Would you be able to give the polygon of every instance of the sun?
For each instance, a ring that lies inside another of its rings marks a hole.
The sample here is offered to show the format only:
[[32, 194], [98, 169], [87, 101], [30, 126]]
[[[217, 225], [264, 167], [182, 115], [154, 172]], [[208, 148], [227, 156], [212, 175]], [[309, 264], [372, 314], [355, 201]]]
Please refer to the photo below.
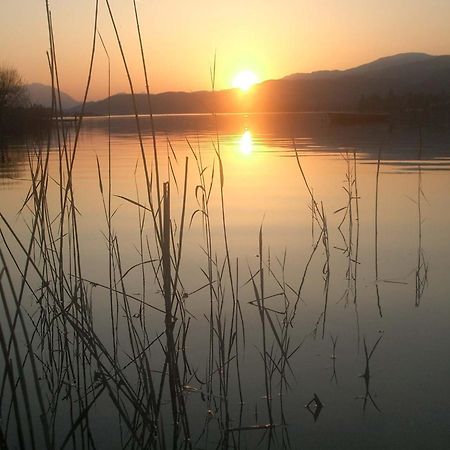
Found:
[[259, 81], [259, 80], [255, 73], [249, 70], [245, 70], [240, 72], [235, 76], [233, 80], [232, 85], [234, 88], [238, 88], [245, 92], [249, 90], [253, 85]]

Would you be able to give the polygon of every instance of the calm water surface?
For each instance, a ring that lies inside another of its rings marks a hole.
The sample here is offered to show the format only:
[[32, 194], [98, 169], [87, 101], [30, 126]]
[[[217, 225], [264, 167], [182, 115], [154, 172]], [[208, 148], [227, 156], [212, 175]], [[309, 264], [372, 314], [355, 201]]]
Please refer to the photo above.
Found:
[[[334, 127], [321, 115], [291, 115], [165, 116], [155, 118], [162, 180], [171, 180], [173, 226], [180, 224], [185, 164], [188, 157], [186, 224], [180, 275], [192, 324], [186, 344], [190, 367], [203, 378], [207, 356], [209, 297], [204, 271], [207, 265], [204, 236], [198, 202], [200, 178], [194, 154], [202, 159], [206, 180], [212, 180], [210, 207], [213, 252], [221, 269], [225, 260], [220, 201], [220, 170], [217, 152], [223, 162], [223, 187], [228, 243], [234, 272], [239, 263], [238, 289], [247, 338], [240, 359], [244, 405], [240, 414], [238, 387], [230, 394], [232, 424], [237, 428], [269, 423], [266, 407], [260, 319], [250, 278], [258, 272], [261, 259], [264, 265], [266, 306], [272, 309], [274, 319], [282, 324], [284, 307], [293, 313], [288, 331], [291, 351], [284, 395], [280, 397], [280, 374], [274, 373], [272, 381], [273, 422], [288, 424], [273, 431], [254, 430], [240, 431], [239, 448], [307, 448], [441, 449], [450, 448], [450, 279], [450, 130], [407, 126]], [[108, 119], [90, 117], [84, 121], [75, 161], [74, 185], [84, 278], [99, 284], [108, 284], [107, 230], [99, 182], [99, 170], [105, 190], [108, 174]], [[140, 261], [139, 209], [123, 197], [145, 204], [145, 184], [134, 118], [113, 118], [110, 125], [113, 227], [120, 243], [122, 266], [127, 269]], [[18, 214], [30, 187], [27, 148], [13, 145], [2, 151], [0, 167], [0, 210], [25, 240], [28, 234], [26, 210]], [[215, 448], [218, 440], [212, 411], [208, 412], [197, 390], [202, 390], [195, 377], [191, 377], [192, 392], [186, 394], [192, 430], [197, 448]], [[95, 407], [97, 448], [119, 448], [117, 437], [106, 430], [111, 417], [101, 401]], [[108, 296], [97, 286], [93, 295], [94, 321], [100, 332], [108, 333]], [[312, 201], [297, 161], [327, 222], [329, 258], [311, 211]], [[131, 270], [126, 279], [128, 290], [140, 296], [143, 290], [140, 270]], [[365, 371], [364, 341], [369, 352], [381, 336], [370, 362], [370, 378], [367, 383], [360, 375]], [[148, 119], [143, 118], [144, 140], [149, 162], [153, 161]], [[152, 314], [147, 322], [154, 335], [163, 329], [163, 318]], [[305, 406], [316, 394], [324, 405], [316, 417]], [[161, 308], [156, 286], [147, 286], [146, 300]], [[58, 153], [50, 153], [50, 174], [58, 174]], [[50, 200], [57, 209], [58, 191], [56, 184], [50, 188]], [[149, 220], [142, 231], [152, 242], [154, 238]], [[205, 421], [211, 423], [211, 433], [200, 435]], [[231, 301], [226, 300], [226, 314], [231, 311]]]

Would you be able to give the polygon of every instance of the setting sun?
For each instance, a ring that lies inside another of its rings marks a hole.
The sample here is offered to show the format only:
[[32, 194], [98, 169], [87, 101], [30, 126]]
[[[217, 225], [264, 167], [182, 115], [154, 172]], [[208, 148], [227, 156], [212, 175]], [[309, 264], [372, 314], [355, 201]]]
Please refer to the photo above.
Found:
[[242, 90], [243, 91], [248, 91], [253, 85], [259, 81], [259, 80], [255, 73], [249, 70], [245, 70], [240, 72], [234, 77], [233, 82], [232, 84], [234, 88], [238, 88]]

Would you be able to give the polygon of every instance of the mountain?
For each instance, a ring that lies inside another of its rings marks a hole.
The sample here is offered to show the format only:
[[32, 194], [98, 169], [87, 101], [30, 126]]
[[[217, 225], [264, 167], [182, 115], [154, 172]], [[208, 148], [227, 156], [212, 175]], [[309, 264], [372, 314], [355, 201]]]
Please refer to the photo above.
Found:
[[425, 53], [403, 53], [395, 55], [380, 58], [374, 61], [352, 68], [344, 70], [324, 70], [307, 73], [297, 73], [289, 75], [283, 78], [286, 80], [309, 79], [315, 79], [336, 78], [352, 74], [358, 74], [379, 73], [385, 70], [389, 70], [398, 68], [403, 65], [420, 62], [429, 61], [436, 57]]
[[[51, 107], [52, 97], [52, 87], [50, 86], [38, 83], [27, 84], [26, 87], [31, 103], [41, 105], [45, 107]], [[62, 109], [67, 110], [73, 108], [79, 105], [81, 103], [70, 96], [64, 92], [60, 92], [61, 97]]]
[[385, 70], [398, 67], [402, 65], [406, 65], [412, 63], [418, 63], [430, 61], [437, 57], [424, 53], [402, 53], [400, 54], [394, 55], [381, 58], [366, 64], [361, 65], [349, 70], [349, 72], [354, 73], [363, 73], [379, 71]]
[[[368, 110], [386, 110], [386, 108], [408, 109], [438, 104], [448, 109], [450, 92], [450, 55], [436, 56], [419, 53], [408, 53], [386, 57], [357, 67], [346, 70], [319, 71], [306, 74], [294, 74], [278, 80], [271, 80], [253, 86], [250, 93], [244, 94], [234, 88], [213, 93], [208, 91], [186, 92], [169, 92], [151, 95], [152, 111], [156, 113], [263, 112], [323, 111], [354, 111], [360, 109], [362, 104]], [[109, 103], [111, 114], [130, 114], [134, 112], [132, 98], [129, 94], [119, 94], [107, 99], [86, 104], [85, 113], [95, 115], [107, 115]], [[148, 113], [148, 102], [145, 94], [136, 94], [135, 99], [138, 111], [142, 114]], [[80, 108], [74, 108], [71, 113], [78, 113]]]

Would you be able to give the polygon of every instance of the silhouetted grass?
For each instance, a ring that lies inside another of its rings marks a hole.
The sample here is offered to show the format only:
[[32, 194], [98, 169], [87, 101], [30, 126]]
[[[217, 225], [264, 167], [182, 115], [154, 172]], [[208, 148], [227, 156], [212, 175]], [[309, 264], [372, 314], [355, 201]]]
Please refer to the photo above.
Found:
[[[136, 107], [135, 90], [113, 9], [106, 0], [107, 11], [131, 91], [140, 157], [135, 169], [143, 168], [145, 188], [141, 193], [135, 172], [136, 197], [116, 194], [112, 164], [111, 118], [109, 113], [107, 163], [96, 158], [99, 197], [106, 230], [103, 234], [106, 281], [93, 280], [84, 263], [77, 200], [79, 194], [74, 187], [74, 168], [99, 39], [108, 60], [108, 98], [112, 92], [109, 50], [98, 29], [98, 0], [94, 17], [91, 54], [81, 115], [73, 130], [68, 130], [62, 114], [57, 57], [50, 6], [47, 2], [49, 41], [48, 59], [53, 91], [53, 130], [46, 144], [29, 152], [30, 187], [20, 211], [29, 232], [20, 234], [2, 213], [0, 232], [5, 251], [0, 248], [0, 299], [3, 316], [0, 322], [0, 347], [3, 364], [0, 392], [5, 419], [0, 425], [0, 448], [98, 448], [97, 414], [105, 412], [112, 437], [120, 448], [206, 448], [214, 439], [217, 448], [242, 448], [245, 432], [261, 433], [268, 446], [290, 448], [284, 398], [291, 388], [295, 370], [291, 359], [302, 346], [290, 335], [302, 305], [304, 288], [314, 258], [322, 250], [321, 271], [323, 282], [323, 304], [311, 335], [325, 337], [330, 290], [331, 264], [330, 232], [324, 205], [316, 197], [303, 168], [299, 150], [293, 145], [301, 181], [306, 189], [311, 210], [313, 246], [304, 267], [295, 273], [295, 285], [287, 277], [287, 253], [274, 257], [265, 241], [263, 225], [254, 240], [257, 264], [247, 261], [246, 276], [242, 277], [242, 263], [232, 251], [228, 226], [226, 171], [217, 124], [211, 161], [205, 162], [201, 147], [185, 141], [192, 156], [179, 163], [171, 142], [167, 141], [167, 161], [162, 160], [153, 119], [148, 72], [136, 1], [133, 2], [150, 118], [151, 143], [146, 143], [144, 123]], [[346, 259], [346, 302], [352, 297], [356, 313], [359, 234], [359, 203], [355, 156], [344, 155], [346, 166], [345, 190], [347, 197], [338, 229], [343, 240]], [[120, 199], [136, 212], [137, 262], [129, 263], [124, 256], [124, 243], [116, 230], [114, 199]], [[246, 354], [248, 329], [254, 326], [261, 363], [253, 372], [264, 401], [264, 410], [259, 412], [257, 400], [246, 396], [242, 366]], [[190, 226], [202, 227], [202, 262], [184, 259], [186, 232]], [[189, 284], [183, 278], [185, 265], [198, 264], [205, 281], [201, 287], [188, 291]], [[189, 310], [189, 301], [197, 295], [207, 301], [205, 317], [195, 317]], [[189, 352], [191, 334], [205, 331], [204, 348]], [[369, 363], [379, 339], [369, 353], [365, 341], [367, 397], [371, 399], [368, 389]], [[50, 173], [49, 160], [56, 140], [57, 174]], [[243, 312], [242, 292], [252, 292], [246, 303], [250, 305], [250, 320]], [[380, 155], [377, 164], [375, 221], [377, 217]], [[333, 378], [337, 381], [335, 361], [337, 337], [333, 337]], [[196, 166], [195, 185], [190, 185], [190, 161]], [[192, 353], [204, 352], [203, 361], [192, 363]], [[215, 61], [211, 73], [212, 91], [215, 87]], [[194, 212], [189, 211], [190, 197], [197, 202]], [[218, 217], [213, 217], [213, 197], [218, 207]], [[254, 401], [254, 424], [248, 413]], [[419, 176], [418, 198], [420, 214], [421, 181]], [[418, 272], [425, 264], [419, 253]], [[196, 395], [198, 402], [191, 406], [190, 397]], [[129, 280], [138, 271], [138, 283]], [[167, 163], [167, 174], [163, 173], [162, 162]], [[323, 406], [315, 393], [315, 403]]]

